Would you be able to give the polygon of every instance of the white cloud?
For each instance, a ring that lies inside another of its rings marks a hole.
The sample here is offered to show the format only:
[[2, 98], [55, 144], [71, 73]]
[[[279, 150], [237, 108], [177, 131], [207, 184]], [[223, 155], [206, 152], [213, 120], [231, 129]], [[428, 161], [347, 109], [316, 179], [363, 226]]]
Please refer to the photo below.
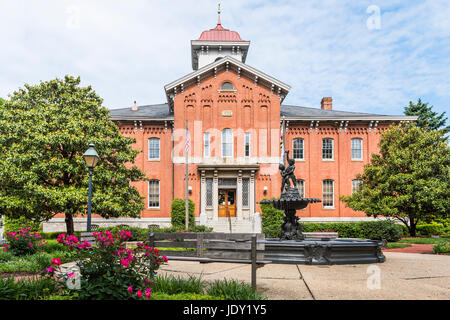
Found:
[[[402, 114], [404, 104], [421, 96], [430, 98], [438, 111], [445, 111], [450, 95], [450, 43], [450, 9], [445, 0], [411, 1], [273, 1], [230, 1], [222, 2], [222, 22], [225, 27], [239, 32], [244, 39], [252, 41], [247, 63], [291, 85], [292, 89], [284, 103], [318, 107], [323, 96], [333, 96], [335, 109], [392, 114]], [[105, 105], [111, 108], [130, 106], [135, 99], [140, 104], [160, 103], [165, 101], [163, 86], [191, 71], [189, 40], [198, 38], [201, 32], [215, 26], [217, 1], [205, 0], [174, 1], [62, 0], [18, 1], [0, 0], [0, 36], [3, 41], [0, 53], [0, 96], [4, 97], [26, 83], [35, 83], [69, 74], [81, 76], [84, 84], [91, 84], [105, 100]], [[365, 11], [372, 4], [381, 9], [381, 30], [369, 30], [365, 24], [370, 15]]]

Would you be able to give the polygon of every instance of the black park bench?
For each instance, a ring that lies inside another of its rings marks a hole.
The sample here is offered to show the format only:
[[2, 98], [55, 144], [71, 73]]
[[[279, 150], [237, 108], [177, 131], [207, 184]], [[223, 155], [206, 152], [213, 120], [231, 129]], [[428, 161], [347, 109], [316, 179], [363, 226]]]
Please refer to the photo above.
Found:
[[[203, 263], [211, 263], [215, 262], [222, 263], [238, 263], [251, 264], [251, 284], [253, 289], [256, 289], [256, 269], [272, 262], [264, 259], [265, 242], [264, 241], [264, 234], [240, 233], [155, 233], [150, 231], [148, 238], [150, 247], [155, 247], [160, 250], [160, 254], [166, 256], [169, 260], [186, 261], [191, 261]], [[179, 250], [169, 250], [169, 248], [179, 248]]]

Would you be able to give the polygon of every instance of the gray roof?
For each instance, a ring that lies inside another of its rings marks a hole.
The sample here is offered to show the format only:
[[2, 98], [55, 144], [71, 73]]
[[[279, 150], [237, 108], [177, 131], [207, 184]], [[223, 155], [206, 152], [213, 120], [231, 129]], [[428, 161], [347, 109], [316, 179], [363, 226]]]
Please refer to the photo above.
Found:
[[167, 103], [161, 104], [149, 105], [139, 106], [137, 111], [132, 111], [131, 107], [116, 109], [110, 109], [111, 119], [114, 120], [131, 120], [150, 119], [154, 119], [169, 120], [173, 119], [173, 113], [169, 112], [169, 107]]
[[[417, 117], [406, 116], [402, 115], [385, 115], [365, 113], [333, 110], [323, 110], [319, 108], [313, 108], [289, 105], [281, 105], [281, 110], [280, 115], [286, 119], [301, 120], [408, 120], [413, 121], [417, 119]], [[169, 105], [166, 103], [160, 104], [139, 106], [138, 111], [133, 111], [131, 107], [116, 109], [110, 109], [111, 119], [114, 120], [141, 120], [145, 119], [164, 120], [173, 120], [173, 113], [170, 112]]]

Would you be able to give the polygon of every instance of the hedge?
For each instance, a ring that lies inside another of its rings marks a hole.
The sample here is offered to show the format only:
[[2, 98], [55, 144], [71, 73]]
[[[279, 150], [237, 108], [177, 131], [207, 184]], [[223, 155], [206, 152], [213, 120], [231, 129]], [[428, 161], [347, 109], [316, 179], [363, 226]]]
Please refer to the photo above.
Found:
[[416, 228], [417, 234], [422, 236], [427, 235], [441, 235], [446, 233], [446, 229], [443, 224], [432, 222], [434, 223], [422, 224], [418, 224]]
[[[177, 198], [173, 200], [171, 204], [171, 220], [172, 226], [181, 229], [185, 229], [185, 217], [186, 213], [185, 208], [185, 200]], [[193, 201], [189, 199], [189, 203], [188, 207], [189, 213], [189, 230], [195, 226], [195, 218], [194, 213], [195, 209], [195, 205]]]
[[[377, 240], [385, 239], [389, 241], [398, 241], [403, 235], [403, 227], [400, 225], [388, 220], [380, 221], [342, 223], [302, 223], [302, 232], [315, 232], [328, 230], [332, 230], [339, 233], [339, 237], [344, 238], [361, 238]], [[261, 204], [263, 232], [267, 238], [277, 238], [281, 230], [281, 226], [284, 220], [284, 213], [282, 210], [278, 210], [269, 205]]]

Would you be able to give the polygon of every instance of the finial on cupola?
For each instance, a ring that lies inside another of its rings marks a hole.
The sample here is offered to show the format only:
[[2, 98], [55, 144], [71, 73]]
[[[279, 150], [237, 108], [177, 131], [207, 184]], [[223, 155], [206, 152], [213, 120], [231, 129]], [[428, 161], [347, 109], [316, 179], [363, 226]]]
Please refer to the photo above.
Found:
[[220, 1], [218, 4], [218, 25], [221, 25], [221, 21], [220, 16], [221, 12], [220, 5]]

